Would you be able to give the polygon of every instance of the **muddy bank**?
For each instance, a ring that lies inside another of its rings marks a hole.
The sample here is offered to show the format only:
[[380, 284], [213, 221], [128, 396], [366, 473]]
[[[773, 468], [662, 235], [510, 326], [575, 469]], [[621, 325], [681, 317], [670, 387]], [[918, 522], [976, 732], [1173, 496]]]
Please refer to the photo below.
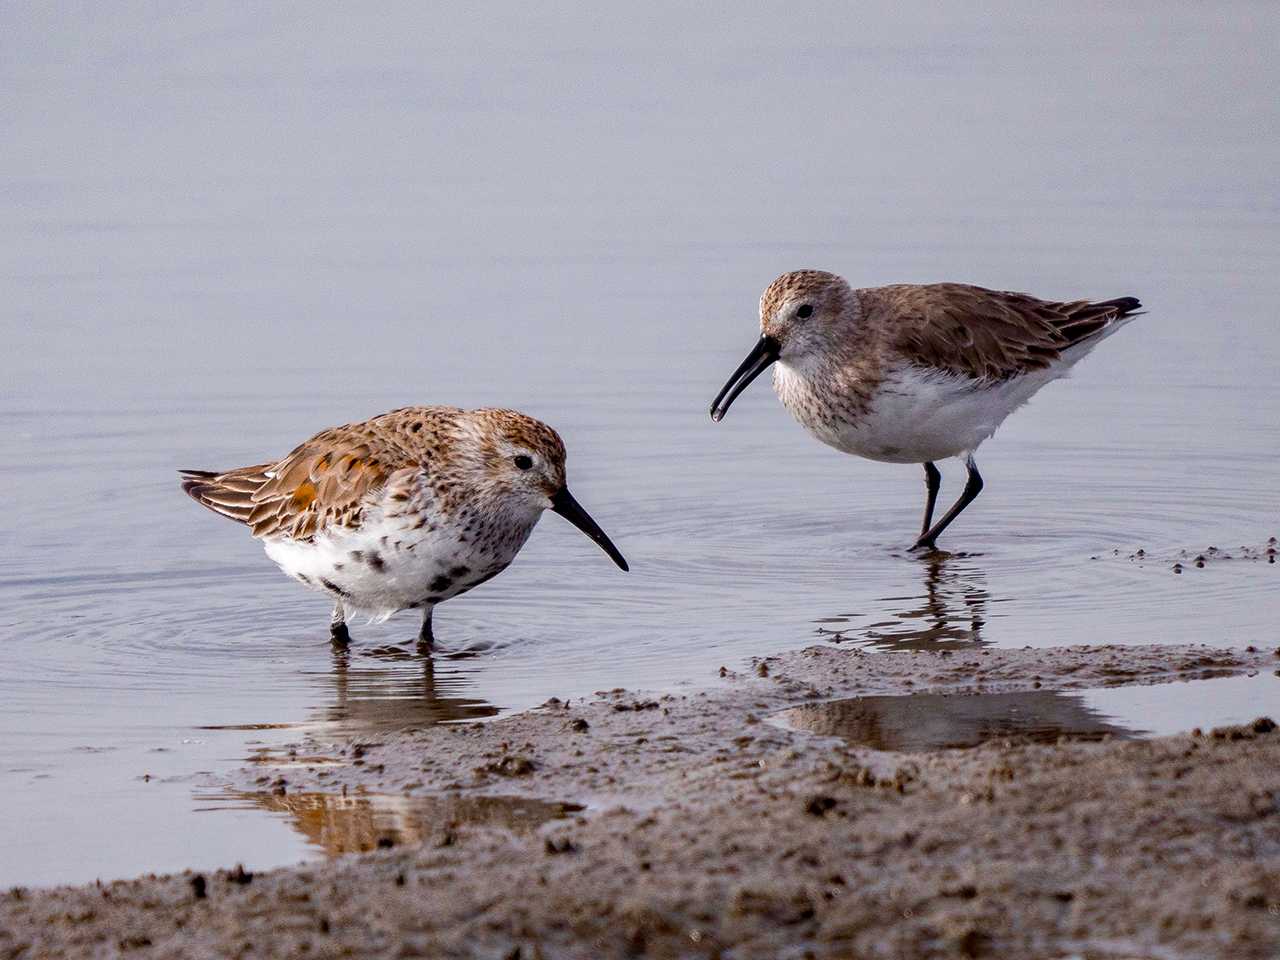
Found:
[[[809, 703], [862, 695], [1048, 692], [1116, 685], [1178, 682], [1280, 667], [1274, 652], [1164, 647], [885, 654], [821, 647], [760, 661], [695, 694], [654, 695], [618, 690], [485, 724], [465, 724], [333, 743], [314, 739], [249, 765], [233, 787], [291, 814], [336, 850], [371, 849], [371, 853], [249, 876], [241, 872], [163, 877], [0, 896], [0, 957], [81, 956], [804, 957], [1174, 957], [1273, 958], [1280, 950], [1280, 736], [1266, 723], [1152, 739], [1127, 739], [1050, 700], [1033, 735], [965, 714], [971, 728], [995, 731], [963, 750], [917, 749], [876, 733], [893, 724], [893, 710], [858, 709], [839, 726]], [[361, 811], [362, 820], [339, 817], [342, 806]], [[413, 811], [413, 831], [397, 828]]]

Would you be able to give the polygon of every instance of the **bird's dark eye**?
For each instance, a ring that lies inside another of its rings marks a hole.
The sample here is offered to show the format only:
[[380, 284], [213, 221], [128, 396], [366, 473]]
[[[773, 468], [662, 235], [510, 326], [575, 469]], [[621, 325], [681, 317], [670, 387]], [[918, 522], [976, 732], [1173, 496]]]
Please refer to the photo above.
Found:
[[803, 319], [808, 318], [813, 312], [813, 307], [809, 304], [803, 304], [797, 309], [796, 314], [797, 317]]
[[528, 470], [532, 468], [533, 464], [533, 460], [528, 455], [517, 455], [512, 460], [519, 470]]

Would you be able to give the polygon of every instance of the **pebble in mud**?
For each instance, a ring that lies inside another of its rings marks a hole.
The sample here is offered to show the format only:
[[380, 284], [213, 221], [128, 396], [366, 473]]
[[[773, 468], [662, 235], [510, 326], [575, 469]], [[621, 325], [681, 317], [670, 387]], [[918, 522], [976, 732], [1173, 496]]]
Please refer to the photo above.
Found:
[[572, 840], [566, 837], [558, 839], [552, 838], [547, 838], [544, 843], [544, 850], [547, 855], [557, 855], [577, 852], [577, 847]]
[[616, 712], [639, 711], [655, 710], [659, 708], [659, 703], [655, 700], [639, 700], [634, 702], [614, 704], [613, 708]]
[[522, 777], [532, 774], [537, 768], [537, 764], [532, 760], [526, 757], [518, 755], [507, 755], [497, 761], [479, 766], [475, 770], [475, 774], [494, 774], [506, 777]]
[[1217, 740], [1241, 740], [1252, 739], [1256, 736], [1269, 734], [1276, 729], [1276, 723], [1269, 717], [1264, 716], [1256, 719], [1249, 724], [1233, 725], [1215, 728], [1210, 731], [1210, 737]]
[[835, 798], [827, 795], [814, 795], [805, 802], [804, 808], [806, 813], [812, 816], [822, 817], [829, 811], [836, 807], [838, 802]]

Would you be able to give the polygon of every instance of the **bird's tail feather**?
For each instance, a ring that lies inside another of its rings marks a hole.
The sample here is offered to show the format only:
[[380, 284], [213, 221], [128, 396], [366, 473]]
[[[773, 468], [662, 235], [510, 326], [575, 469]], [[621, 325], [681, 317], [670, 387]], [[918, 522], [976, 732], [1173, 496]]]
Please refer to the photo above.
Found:
[[1054, 324], [1058, 330], [1066, 339], [1068, 347], [1080, 344], [1095, 337], [1123, 320], [1136, 316], [1142, 304], [1136, 297], [1122, 297], [1110, 300], [1095, 302], [1082, 301], [1065, 306], [1065, 316]]
[[269, 479], [267, 472], [270, 464], [263, 464], [222, 473], [202, 470], [180, 470], [182, 489], [197, 502], [216, 513], [241, 523], [248, 523], [249, 517], [256, 504], [253, 496], [261, 485]]

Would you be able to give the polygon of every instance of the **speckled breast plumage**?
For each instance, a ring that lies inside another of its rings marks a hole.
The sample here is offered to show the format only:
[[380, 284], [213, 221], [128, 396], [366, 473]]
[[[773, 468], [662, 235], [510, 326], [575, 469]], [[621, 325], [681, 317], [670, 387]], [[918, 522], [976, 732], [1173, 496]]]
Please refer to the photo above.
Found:
[[305, 542], [284, 538], [264, 539], [265, 552], [289, 575], [312, 588], [329, 594], [351, 611], [382, 620], [401, 609], [429, 607], [474, 588], [502, 571], [515, 557], [536, 525], [538, 514], [521, 517], [487, 510], [485, 504], [460, 501], [443, 510], [440, 498], [424, 474], [405, 500], [386, 494], [365, 509], [363, 521], [357, 529], [336, 528]]

